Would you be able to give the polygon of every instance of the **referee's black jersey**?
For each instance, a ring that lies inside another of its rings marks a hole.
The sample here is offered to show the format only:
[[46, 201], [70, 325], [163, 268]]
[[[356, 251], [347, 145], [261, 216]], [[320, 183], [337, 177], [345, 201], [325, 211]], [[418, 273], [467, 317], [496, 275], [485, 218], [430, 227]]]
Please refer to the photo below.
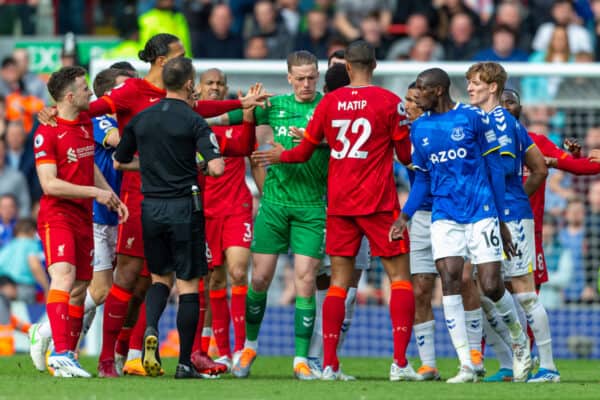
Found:
[[142, 192], [145, 197], [166, 198], [174, 198], [190, 195], [192, 185], [197, 185], [197, 177], [196, 150], [200, 153], [206, 162], [221, 156], [216, 138], [204, 119], [195, 112], [186, 102], [176, 99], [165, 98], [155, 105], [137, 114], [125, 128], [120, 142], [115, 152], [114, 159], [121, 163], [131, 162], [135, 153], [139, 152]]

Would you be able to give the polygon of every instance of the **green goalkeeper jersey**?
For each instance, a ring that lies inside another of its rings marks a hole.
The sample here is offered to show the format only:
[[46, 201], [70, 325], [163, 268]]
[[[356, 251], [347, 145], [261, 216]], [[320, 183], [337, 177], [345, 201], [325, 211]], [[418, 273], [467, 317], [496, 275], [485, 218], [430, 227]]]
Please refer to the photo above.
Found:
[[[326, 202], [327, 177], [329, 156], [329, 148], [318, 148], [313, 154], [308, 162], [296, 164], [280, 164], [269, 166], [263, 189], [263, 199], [275, 204], [291, 207], [303, 207], [324, 206]], [[319, 92], [312, 102], [302, 103], [297, 101], [293, 93], [289, 94], [276, 96], [270, 99], [271, 106], [264, 108], [257, 107], [255, 111], [256, 125], [268, 125], [272, 128], [275, 142], [279, 143], [286, 149], [291, 149], [297, 145], [289, 131], [290, 127], [305, 128], [312, 117], [315, 108], [323, 96]], [[242, 113], [240, 109], [229, 113], [230, 125], [242, 123]]]

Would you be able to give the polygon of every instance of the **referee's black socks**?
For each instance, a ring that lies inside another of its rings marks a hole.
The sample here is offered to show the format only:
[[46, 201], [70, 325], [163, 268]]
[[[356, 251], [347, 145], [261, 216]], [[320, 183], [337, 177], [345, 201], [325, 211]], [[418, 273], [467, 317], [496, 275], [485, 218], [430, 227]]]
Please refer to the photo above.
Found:
[[158, 331], [158, 322], [166, 306], [170, 292], [170, 288], [164, 284], [160, 283], [153, 283], [147, 291], [146, 300], [146, 309], [147, 327], [152, 327]]
[[198, 292], [179, 295], [179, 306], [177, 316], [177, 325], [180, 341], [180, 349], [179, 364], [191, 366], [190, 358], [199, 317], [199, 301]]

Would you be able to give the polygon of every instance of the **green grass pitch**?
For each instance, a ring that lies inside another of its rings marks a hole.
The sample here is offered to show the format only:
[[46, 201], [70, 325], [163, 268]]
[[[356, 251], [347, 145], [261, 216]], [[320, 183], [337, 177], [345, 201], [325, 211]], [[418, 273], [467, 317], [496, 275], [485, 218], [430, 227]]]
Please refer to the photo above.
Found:
[[[550, 399], [554, 400], [569, 399], [600, 399], [600, 361], [578, 360], [557, 360], [563, 382], [556, 384], [524, 384], [502, 383], [493, 384], [485, 383], [452, 385], [441, 382], [388, 382], [390, 360], [381, 358], [342, 358], [344, 372], [358, 376], [357, 382], [300, 382], [292, 378], [291, 357], [259, 357], [253, 366], [251, 377], [243, 380], [226, 376], [216, 380], [195, 380], [177, 381], [172, 377], [176, 363], [174, 359], [165, 359], [164, 364], [166, 375], [158, 378], [128, 377], [117, 379], [60, 379], [35, 371], [27, 354], [12, 357], [0, 358], [0, 400], [17, 399], [39, 400], [43, 399], [62, 400], [84, 399], [95, 400], [125, 399], [164, 400], [178, 399], [211, 400], [239, 399], [250, 400], [258, 399], [347, 400], [393, 399], [398, 400], [436, 399], [517, 400]], [[457, 373], [457, 360], [443, 359], [438, 362], [443, 377], [447, 378]], [[96, 358], [83, 357], [81, 364], [91, 372], [96, 372]], [[486, 365], [487, 370], [494, 372], [497, 367], [495, 360], [487, 360]]]

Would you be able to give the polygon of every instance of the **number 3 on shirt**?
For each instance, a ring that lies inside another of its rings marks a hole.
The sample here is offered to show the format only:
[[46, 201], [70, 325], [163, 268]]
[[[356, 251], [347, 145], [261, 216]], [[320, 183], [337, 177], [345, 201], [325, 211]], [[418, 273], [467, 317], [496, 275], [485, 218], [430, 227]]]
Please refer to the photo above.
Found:
[[[368, 151], [361, 151], [360, 149], [363, 144], [367, 141], [371, 134], [371, 124], [366, 118], [359, 118], [353, 121], [346, 119], [332, 120], [332, 128], [339, 128], [336, 140], [342, 144], [342, 149], [338, 151], [332, 148], [331, 153], [331, 157], [338, 159], [349, 158], [362, 159], [366, 159], [368, 155]], [[360, 134], [354, 145], [350, 148], [351, 143], [347, 135], [349, 127], [352, 134]]]

